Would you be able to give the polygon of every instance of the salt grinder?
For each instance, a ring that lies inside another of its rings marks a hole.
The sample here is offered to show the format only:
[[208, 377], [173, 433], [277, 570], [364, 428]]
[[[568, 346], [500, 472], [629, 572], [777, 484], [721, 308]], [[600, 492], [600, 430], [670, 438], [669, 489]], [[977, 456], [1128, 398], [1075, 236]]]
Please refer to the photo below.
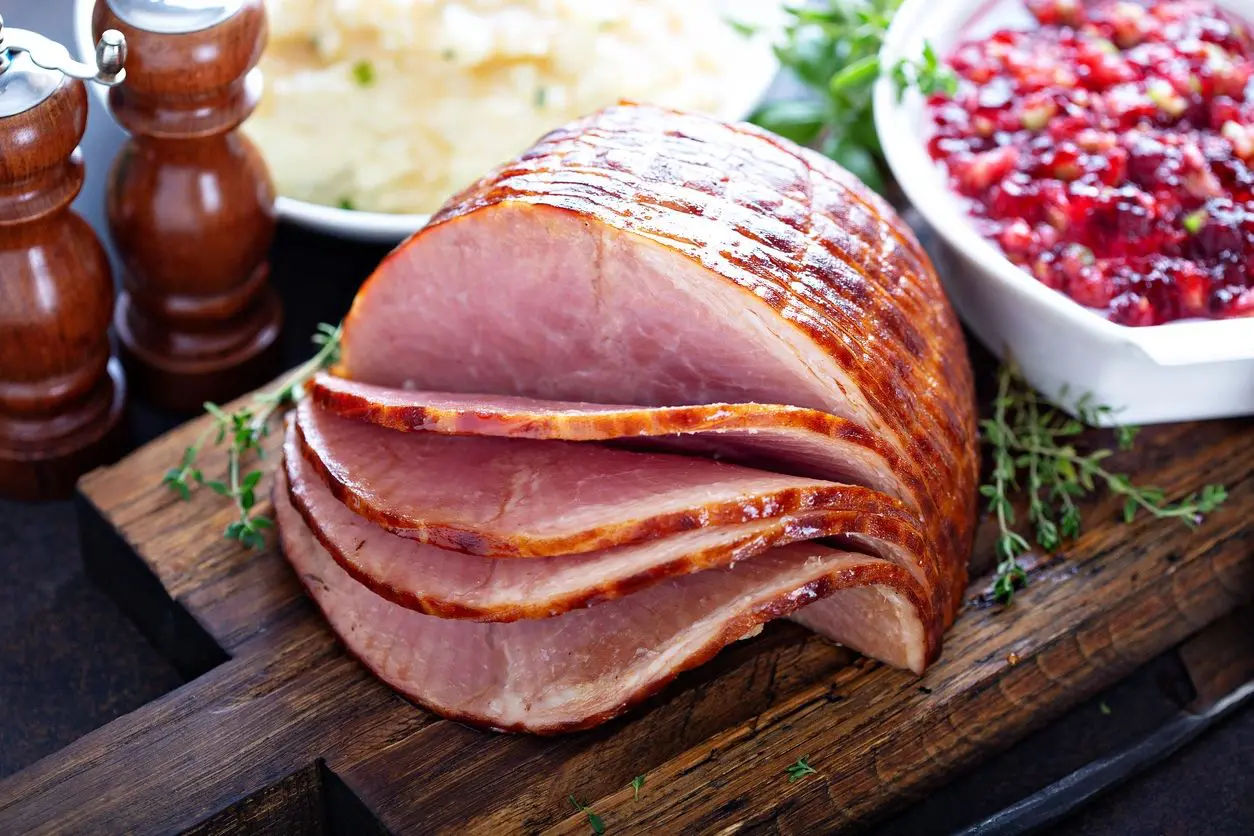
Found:
[[69, 495], [79, 475], [120, 453], [125, 386], [121, 366], [111, 357], [108, 330], [113, 309], [113, 283], [107, 256], [91, 227], [68, 207], [83, 186], [84, 170], [78, 146], [85, 131], [88, 109], [85, 81], [113, 85], [123, 80], [126, 44], [119, 32], [103, 32], [92, 65], [73, 61], [65, 47], [31, 31], [5, 27], [0, 18], [0, 496], [34, 501]]
[[120, 30], [128, 43], [127, 83], [111, 90], [108, 101], [115, 118], [132, 136], [116, 158], [107, 187], [108, 226], [125, 268], [115, 319], [122, 356], [136, 396], [172, 410], [199, 410], [204, 400], [223, 401], [261, 384], [274, 374], [282, 315], [279, 299], [269, 283], [268, 251], [275, 232], [274, 189], [261, 155], [237, 129], [258, 104], [262, 80], [256, 67], [268, 35], [263, 0], [95, 0], [92, 31]]

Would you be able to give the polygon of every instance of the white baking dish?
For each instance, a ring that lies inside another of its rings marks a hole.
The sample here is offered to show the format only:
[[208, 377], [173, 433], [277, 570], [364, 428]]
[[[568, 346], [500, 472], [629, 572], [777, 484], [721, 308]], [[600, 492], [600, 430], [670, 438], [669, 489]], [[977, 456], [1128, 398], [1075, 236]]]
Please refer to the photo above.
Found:
[[[1118, 410], [1119, 423], [1153, 423], [1254, 414], [1254, 318], [1217, 321], [1188, 321], [1141, 328], [1119, 326], [1042, 284], [1007, 260], [996, 246], [981, 237], [967, 219], [967, 212], [947, 186], [945, 173], [929, 156], [924, 143], [931, 130], [922, 97], [912, 90], [900, 103], [889, 79], [882, 78], [875, 92], [875, 121], [889, 165], [908, 198], [939, 235], [937, 268], [960, 316], [989, 348], [1001, 357], [1009, 350], [1032, 385], [1052, 398], [1067, 390], [1066, 407], [1085, 392]], [[882, 55], [883, 66], [892, 66], [901, 56], [918, 57], [926, 38], [944, 56], [961, 39], [1027, 17], [1019, 0], [906, 0], [889, 30]], [[1252, 19], [1254, 1], [1222, 0], [1219, 4]]]

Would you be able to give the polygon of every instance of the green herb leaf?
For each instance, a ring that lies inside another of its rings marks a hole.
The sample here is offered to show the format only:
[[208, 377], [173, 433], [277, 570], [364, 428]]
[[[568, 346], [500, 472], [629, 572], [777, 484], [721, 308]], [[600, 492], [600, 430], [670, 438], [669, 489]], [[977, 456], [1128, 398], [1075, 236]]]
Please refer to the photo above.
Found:
[[922, 60], [914, 60], [900, 59], [893, 68], [892, 75], [899, 102], [904, 96], [904, 92], [911, 86], [915, 86], [925, 96], [940, 94], [951, 97], [958, 92], [958, 79], [952, 70], [941, 65], [939, 58], [930, 41], [925, 41]]
[[995, 601], [1007, 606], [1013, 599], [1016, 592], [1027, 585], [1027, 573], [1017, 561], [1012, 559], [998, 564], [994, 580], [992, 594]]
[[815, 145], [875, 189], [883, 191], [883, 154], [872, 116], [872, 90], [881, 72], [888, 70], [900, 89], [916, 84], [926, 95], [956, 89], [957, 80], [928, 44], [917, 61], [903, 61], [890, 68], [881, 67], [879, 54], [891, 17], [903, 0], [828, 0], [822, 3], [795, 4], [784, 8], [787, 16], [781, 39], [774, 46], [780, 63], [815, 94], [812, 106], [792, 103], [766, 105], [749, 118], [752, 122], [803, 144]]
[[350, 211], [355, 211], [356, 208], [354, 202], [348, 198], [343, 198], [338, 202], [337, 207], [343, 210]]
[[587, 806], [578, 802], [572, 794], [569, 798], [570, 803], [578, 810], [586, 815], [589, 824], [593, 833], [598, 834], [605, 834], [605, 826], [601, 818]]
[[1137, 501], [1135, 497], [1129, 496], [1125, 501], [1123, 508], [1123, 519], [1126, 525], [1132, 523], [1135, 519], [1137, 507]]
[[[251, 403], [230, 413], [213, 403], [205, 403], [204, 408], [211, 422], [196, 442], [183, 451], [179, 466], [168, 470], [160, 481], [184, 499], [190, 499], [191, 482], [208, 488], [215, 494], [228, 498], [234, 503], [239, 518], [225, 527], [224, 536], [249, 548], [264, 548], [265, 542], [264, 531], [273, 525], [269, 519], [253, 516], [263, 472], [257, 469], [241, 474], [242, 462], [250, 453], [260, 460], [264, 455], [262, 441], [269, 436], [269, 422], [277, 410], [291, 403], [304, 392], [305, 384], [320, 370], [338, 361], [341, 327], [321, 324], [313, 339], [318, 348], [314, 357], [296, 369], [282, 385], [272, 392], [255, 395]], [[226, 451], [226, 476], [221, 479], [205, 480], [202, 471], [194, 466], [202, 449], [211, 442], [216, 446], [229, 441]]]
[[1182, 220], [1182, 224], [1185, 230], [1191, 235], [1197, 235], [1209, 219], [1209, 212], [1204, 207], [1184, 216]]
[[751, 117], [751, 121], [764, 128], [800, 144], [809, 145], [815, 141], [824, 127], [826, 115], [822, 104], [819, 100], [806, 99], [804, 100], [774, 100], [764, 103]]
[[794, 763], [788, 766], [786, 771], [788, 776], [788, 781], [792, 783], [802, 779], [806, 776], [817, 772], [808, 762], [808, 755], [799, 759]]
[[641, 788], [644, 786], [646, 779], [646, 775], [639, 775], [632, 779], [631, 785], [634, 794], [634, 798], [638, 800]]
[[829, 81], [829, 88], [832, 92], [836, 93], [849, 88], [863, 86], [873, 82], [878, 77], [880, 70], [878, 55], [869, 55], [847, 65], [835, 74]]
[[376, 80], [376, 72], [373, 64], [367, 60], [362, 59], [354, 63], [351, 70], [354, 81], [359, 85], [363, 87], [368, 87], [374, 84]]
[[1099, 710], [1101, 714], [1108, 716], [1112, 714], [1112, 711], [1105, 701], [1099, 702]]
[[861, 180], [869, 187], [882, 192], [884, 183], [875, 155], [864, 146], [845, 140], [837, 140], [832, 136], [822, 146], [823, 152]]

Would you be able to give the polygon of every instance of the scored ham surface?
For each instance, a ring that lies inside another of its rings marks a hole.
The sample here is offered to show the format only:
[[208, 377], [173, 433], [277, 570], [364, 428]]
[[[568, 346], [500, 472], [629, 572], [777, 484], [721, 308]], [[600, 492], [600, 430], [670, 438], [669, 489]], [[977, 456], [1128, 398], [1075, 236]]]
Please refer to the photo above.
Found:
[[426, 227], [390, 254], [360, 290], [344, 325], [341, 377], [396, 388], [612, 404], [667, 406], [719, 403], [786, 404], [830, 413], [876, 435], [924, 475], [928, 502], [922, 513], [948, 582], [940, 602], [951, 620], [960, 604], [975, 518], [976, 432], [971, 374], [960, 330], [925, 254], [891, 208], [831, 161], [757, 128], [646, 106], [616, 106], [558, 129], [448, 202]]
[[897, 566], [876, 558], [846, 553], [807, 543], [774, 549], [728, 570], [713, 569], [686, 575], [620, 599], [550, 618], [490, 624], [425, 615], [390, 603], [350, 577], [320, 545], [292, 505], [280, 471], [273, 496], [282, 546], [297, 575], [348, 649], [395, 690], [443, 716], [500, 730], [557, 733], [590, 727], [611, 718], [665, 685], [680, 672], [704, 662], [727, 644], [753, 633], [763, 622], [806, 608], [823, 607], [827, 632], [840, 635], [848, 646], [901, 667], [921, 671], [928, 660], [917, 651], [926, 646], [926, 628], [916, 617], [924, 606], [909, 575]]
[[[624, 547], [574, 555], [526, 560], [504, 560], [461, 554], [394, 535], [340, 503], [301, 452], [294, 424], [289, 422], [284, 448], [286, 475], [293, 504], [321, 544], [350, 575], [382, 597], [410, 609], [447, 618], [504, 621], [543, 617], [621, 597], [671, 577], [714, 567], [733, 565], [775, 547], [834, 535], [861, 550], [917, 571], [925, 540], [915, 523], [902, 512], [821, 511], [762, 519], [735, 525], [705, 527]], [[940, 626], [937, 614], [930, 609], [917, 617], [939, 637]], [[916, 574], [915, 580], [926, 588], [930, 581]]]
[[312, 383], [308, 392], [313, 403], [337, 415], [401, 431], [574, 441], [650, 440], [653, 446], [708, 455], [753, 466], [767, 465], [778, 471], [815, 478], [864, 485], [900, 499], [917, 510], [926, 505], [925, 483], [914, 464], [903, 460], [892, 447], [854, 423], [816, 410], [769, 404], [708, 404], [674, 407], [648, 407], [553, 401], [513, 396], [487, 396], [396, 389], [320, 374]]

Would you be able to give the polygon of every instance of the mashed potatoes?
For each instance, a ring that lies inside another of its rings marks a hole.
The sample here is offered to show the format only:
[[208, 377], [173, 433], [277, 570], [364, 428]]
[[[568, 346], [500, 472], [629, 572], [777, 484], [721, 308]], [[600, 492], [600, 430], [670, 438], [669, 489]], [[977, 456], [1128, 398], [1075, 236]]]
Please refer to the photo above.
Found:
[[553, 127], [624, 98], [710, 112], [733, 118], [744, 116], [746, 90], [758, 89], [773, 65], [768, 51], [727, 25], [728, 3], [714, 0], [267, 0], [272, 34], [262, 65], [267, 85], [262, 103], [245, 128], [265, 154], [280, 194], [301, 200], [372, 211], [426, 213], [494, 165], [516, 154]]

